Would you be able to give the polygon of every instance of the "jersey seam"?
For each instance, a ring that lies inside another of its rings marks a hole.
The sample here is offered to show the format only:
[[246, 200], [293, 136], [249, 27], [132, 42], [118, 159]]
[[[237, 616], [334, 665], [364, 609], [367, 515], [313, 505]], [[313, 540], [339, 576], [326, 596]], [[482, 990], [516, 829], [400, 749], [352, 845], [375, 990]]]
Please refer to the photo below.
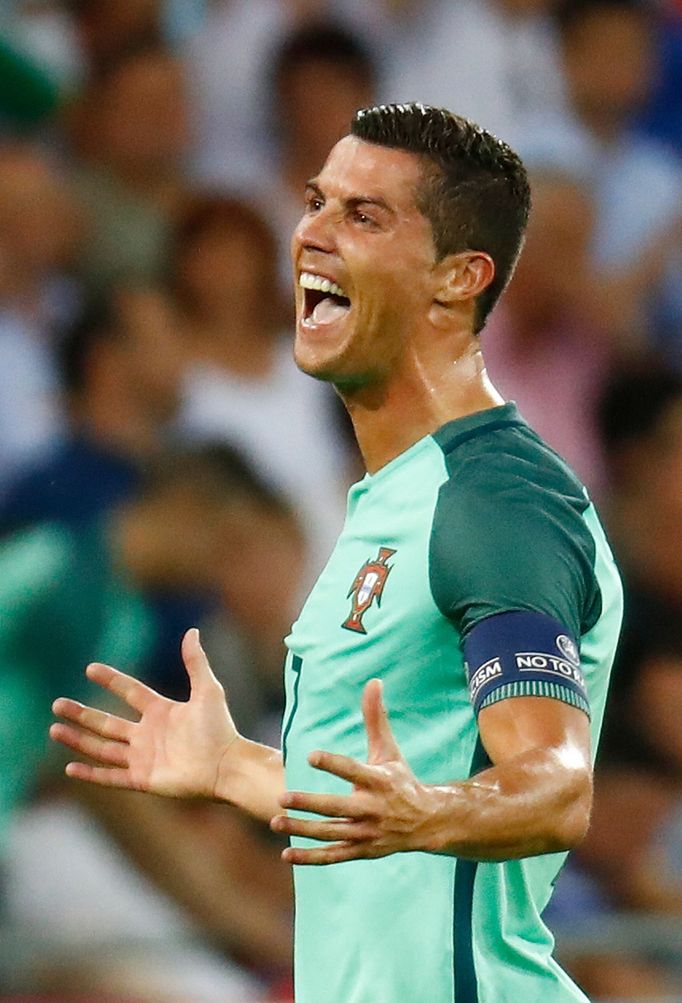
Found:
[[440, 430], [431, 436], [447, 458], [452, 450], [467, 441], [480, 435], [499, 430], [503, 428], [514, 427], [525, 429], [528, 427], [523, 421], [516, 418], [511, 417], [509, 418], [502, 418], [482, 424], [478, 427], [457, 433], [445, 441], [439, 440]]

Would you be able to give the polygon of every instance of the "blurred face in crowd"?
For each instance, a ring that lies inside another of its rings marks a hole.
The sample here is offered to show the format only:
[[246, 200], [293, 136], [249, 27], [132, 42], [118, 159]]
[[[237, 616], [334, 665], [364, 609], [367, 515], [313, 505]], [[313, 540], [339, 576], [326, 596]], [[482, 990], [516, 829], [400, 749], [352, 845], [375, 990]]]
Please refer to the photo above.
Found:
[[90, 103], [86, 125], [86, 142], [92, 155], [100, 157], [120, 170], [141, 173], [158, 170], [164, 172], [184, 154], [189, 140], [189, 116], [184, 78], [180, 64], [170, 55], [155, 51], [128, 58], [108, 77]]
[[520, 315], [525, 327], [541, 331], [568, 312], [580, 310], [580, 291], [583, 287], [580, 280], [589, 266], [589, 252], [593, 229], [593, 207], [588, 193], [569, 177], [547, 175], [531, 178], [533, 202], [524, 249], [506, 295], [506, 301], [512, 311]]
[[120, 379], [124, 380], [141, 408], [161, 423], [168, 421], [176, 415], [180, 402], [180, 388], [185, 362], [176, 316], [171, 303], [163, 293], [153, 289], [132, 289], [119, 292], [117, 300], [118, 317], [123, 337], [112, 344]]
[[[361, 386], [382, 380], [393, 370], [413, 331], [425, 321], [435, 296], [435, 251], [430, 223], [417, 207], [416, 198], [422, 174], [419, 158], [405, 151], [389, 149], [347, 136], [334, 147], [321, 173], [307, 188], [304, 214], [291, 240], [295, 273], [297, 317], [295, 355], [298, 366], [308, 374], [331, 381], [342, 387]], [[311, 276], [336, 284], [331, 291], [305, 287]]]
[[653, 77], [653, 40], [648, 20], [638, 12], [601, 9], [586, 12], [575, 25], [566, 32], [564, 40], [564, 60], [570, 96], [578, 112], [591, 127], [606, 133], [619, 129], [626, 119], [639, 109], [650, 91]]
[[279, 119], [287, 132], [285, 139], [286, 147], [295, 154], [314, 163], [316, 171], [324, 161], [329, 151], [347, 132], [356, 109], [372, 104], [373, 96], [367, 79], [346, 67], [321, 59], [307, 61], [290, 70], [280, 86], [281, 106], [278, 110]]
[[4, 150], [0, 148], [0, 239], [5, 267], [13, 268], [24, 274], [41, 275], [68, 265], [72, 259], [82, 233], [82, 218], [78, 205], [70, 193], [65, 182], [38, 153], [27, 147], [11, 147]]
[[177, 270], [178, 287], [183, 299], [199, 318], [207, 320], [234, 320], [238, 318], [249, 320], [257, 334], [270, 312], [269, 297], [277, 296], [272, 266], [264, 257], [261, 245], [247, 229], [237, 226], [216, 225], [207, 227], [192, 237], [181, 250]]

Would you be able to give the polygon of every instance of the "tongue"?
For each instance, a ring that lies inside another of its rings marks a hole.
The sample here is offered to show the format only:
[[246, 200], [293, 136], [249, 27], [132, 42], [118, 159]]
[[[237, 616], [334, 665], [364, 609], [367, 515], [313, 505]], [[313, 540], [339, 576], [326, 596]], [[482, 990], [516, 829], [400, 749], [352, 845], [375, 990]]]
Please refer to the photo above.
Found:
[[311, 316], [312, 321], [316, 324], [323, 325], [330, 324], [344, 316], [349, 308], [339, 303], [330, 297], [324, 297], [315, 307]]

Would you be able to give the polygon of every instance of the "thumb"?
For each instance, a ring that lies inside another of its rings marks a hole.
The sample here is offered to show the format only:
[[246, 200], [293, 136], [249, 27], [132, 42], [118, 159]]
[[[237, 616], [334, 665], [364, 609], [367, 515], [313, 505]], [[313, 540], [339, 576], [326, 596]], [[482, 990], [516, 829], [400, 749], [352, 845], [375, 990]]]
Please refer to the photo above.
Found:
[[202, 688], [209, 682], [217, 682], [200, 641], [199, 630], [195, 627], [187, 630], [182, 640], [181, 649], [182, 658], [190, 681], [191, 691]]
[[383, 703], [383, 685], [380, 679], [373, 679], [368, 682], [363, 693], [362, 708], [368, 740], [368, 763], [375, 764], [403, 758], [390, 726], [387, 713]]

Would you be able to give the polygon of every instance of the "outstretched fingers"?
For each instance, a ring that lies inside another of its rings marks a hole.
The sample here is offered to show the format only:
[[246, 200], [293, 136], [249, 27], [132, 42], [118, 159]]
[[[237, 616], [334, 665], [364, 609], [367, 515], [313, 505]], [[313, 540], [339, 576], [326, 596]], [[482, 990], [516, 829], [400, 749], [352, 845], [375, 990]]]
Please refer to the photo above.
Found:
[[374, 842], [349, 842], [343, 841], [326, 846], [312, 848], [288, 847], [282, 851], [282, 860], [294, 865], [315, 865], [319, 866], [359, 859], [371, 859], [380, 855], [375, 851]]
[[128, 744], [100, 737], [67, 724], [55, 723], [50, 726], [50, 737], [64, 745], [103, 764], [110, 766], [127, 767], [129, 748]]
[[370, 765], [358, 761], [343, 755], [322, 751], [315, 751], [309, 755], [308, 760], [311, 766], [318, 770], [330, 773], [357, 786], [372, 789], [381, 786], [381, 778], [377, 771]]
[[276, 815], [269, 824], [272, 831], [291, 836], [296, 836], [314, 839], [327, 842], [336, 841], [348, 842], [355, 841], [368, 841], [376, 838], [377, 834], [376, 824], [369, 820], [356, 821], [352, 819], [304, 819], [288, 815]]
[[379, 679], [372, 679], [367, 683], [363, 692], [362, 709], [368, 740], [368, 754], [369, 763], [373, 764], [382, 763], [401, 758], [401, 753], [390, 726], [388, 716], [383, 701], [383, 685]]
[[362, 793], [356, 793], [350, 796], [330, 794], [323, 794], [299, 791], [287, 791], [280, 797], [279, 802], [283, 808], [296, 810], [327, 817], [350, 819], [362, 819], [371, 815], [371, 804]]
[[135, 710], [142, 714], [153, 701], [163, 699], [149, 687], [138, 680], [109, 666], [102, 663], [90, 663], [86, 669], [86, 675], [91, 680], [119, 697]]
[[65, 773], [72, 778], [105, 786], [118, 788], [135, 789], [130, 781], [130, 776], [128, 770], [121, 768], [110, 768], [78, 762], [70, 762], [66, 767]]
[[52, 710], [57, 716], [75, 724], [99, 736], [121, 742], [130, 742], [134, 726], [133, 722], [126, 720], [122, 718], [84, 705], [68, 698], [59, 698], [52, 704]]
[[208, 683], [216, 684], [217, 681], [201, 644], [199, 630], [195, 628], [189, 628], [183, 637], [181, 647], [181, 652], [183, 660], [190, 682], [191, 690], [196, 690]]

